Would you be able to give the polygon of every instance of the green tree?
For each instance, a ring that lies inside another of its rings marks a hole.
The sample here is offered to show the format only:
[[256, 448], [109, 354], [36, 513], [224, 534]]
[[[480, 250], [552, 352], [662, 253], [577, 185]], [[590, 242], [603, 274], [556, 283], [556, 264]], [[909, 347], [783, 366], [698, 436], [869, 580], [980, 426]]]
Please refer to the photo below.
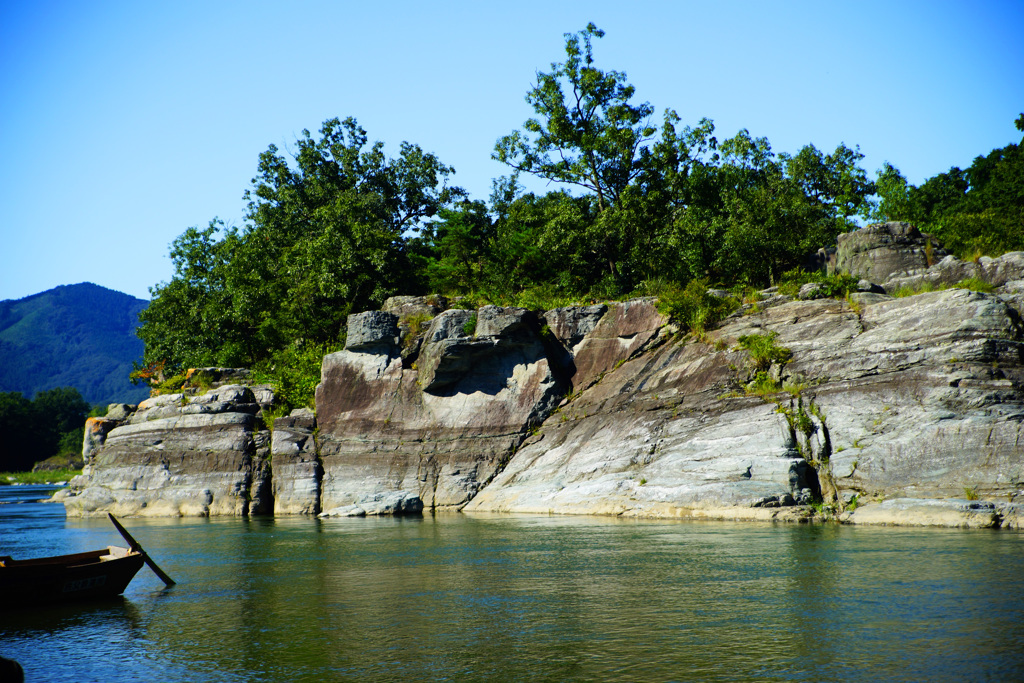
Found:
[[870, 218], [879, 221], [912, 221], [916, 220], [912, 213], [910, 194], [911, 186], [901, 172], [889, 162], [885, 162], [882, 169], [878, 171], [876, 182], [877, 205], [871, 211]]
[[19, 392], [0, 392], [0, 432], [4, 435], [0, 442], [0, 471], [9, 472], [27, 471], [38, 458], [39, 452], [39, 443], [35, 436], [37, 428], [37, 414], [32, 403]]
[[446, 181], [454, 170], [417, 146], [403, 141], [398, 158], [387, 158], [381, 142], [369, 144], [365, 130], [350, 118], [326, 120], [317, 138], [304, 129], [291, 163], [273, 144], [260, 156], [257, 175], [245, 196], [247, 203], [246, 224], [240, 229], [226, 228], [216, 219], [207, 229], [190, 228], [172, 244], [173, 279], [152, 289], [152, 302], [142, 318], [139, 336], [147, 343], [143, 365], [173, 372], [184, 367], [202, 365], [250, 366], [296, 344], [328, 344], [340, 338], [348, 313], [380, 305], [388, 295], [420, 289], [419, 274], [410, 261], [408, 238], [424, 227], [424, 221], [466, 194]]
[[80, 453], [82, 446], [84, 423], [91, 407], [73, 387], [62, 387], [38, 392], [32, 401], [27, 400], [20, 392], [0, 392], [0, 433], [4, 433], [4, 438], [0, 443], [0, 471], [29, 471], [35, 463], [63, 452]]
[[794, 156], [779, 155], [786, 168], [787, 175], [798, 183], [805, 196], [809, 201], [823, 205], [828, 214], [842, 222], [841, 229], [849, 228], [848, 221], [855, 216], [867, 217], [871, 207], [869, 197], [875, 193], [877, 188], [868, 178], [866, 173], [858, 164], [864, 157], [858, 148], [851, 149], [842, 143], [832, 153], [824, 155], [813, 145], [807, 145]]
[[[920, 229], [937, 237], [949, 249], [964, 259], [985, 254], [995, 256], [1013, 250], [1024, 249], [1024, 152], [1021, 144], [1011, 144], [977, 157], [966, 170], [955, 167], [929, 178], [918, 187], [909, 184], [896, 168], [887, 163], [879, 172], [877, 182], [879, 202], [871, 217], [880, 220], [903, 220], [913, 223]], [[1019, 130], [1024, 126], [1024, 113], [1015, 123]]]
[[[524, 122], [524, 131], [516, 131], [498, 140], [493, 157], [515, 169], [549, 180], [583, 187], [595, 196], [598, 211], [621, 210], [627, 188], [644, 173], [650, 154], [647, 144], [656, 131], [649, 123], [654, 108], [648, 103], [630, 104], [635, 88], [626, 82], [626, 75], [618, 71], [602, 71], [594, 66], [593, 39], [603, 37], [605, 33], [591, 23], [581, 32], [565, 34], [565, 62], [552, 63], [550, 72], [538, 72], [536, 83], [525, 98], [538, 116]], [[611, 274], [617, 278], [619, 257], [633, 245], [620, 235], [608, 234], [629, 226], [629, 221], [608, 217], [601, 229], [605, 236], [599, 241], [590, 240]]]
[[439, 220], [427, 224], [411, 245], [414, 250], [419, 252], [417, 256], [418, 266], [425, 274], [430, 291], [445, 292], [451, 294], [467, 294], [480, 290], [494, 232], [493, 221], [488, 214], [486, 205], [481, 201], [471, 202], [467, 200], [455, 209], [440, 209], [438, 213]]
[[486, 277], [486, 287], [495, 299], [510, 301], [521, 290], [543, 285], [553, 286], [564, 294], [573, 295], [588, 291], [603, 271], [602, 262], [595, 254], [598, 247], [589, 242], [596, 217], [595, 201], [589, 196], [575, 197], [563, 191], [555, 191], [539, 196], [532, 193], [521, 195], [501, 206], [494, 223], [494, 235], [489, 248], [489, 267]]
[[242, 364], [256, 353], [259, 340], [239, 324], [233, 313], [233, 299], [228, 287], [229, 266], [240, 239], [236, 230], [225, 230], [222, 222], [214, 218], [206, 229], [190, 228], [172, 242], [170, 256], [174, 269], [174, 275], [169, 283], [160, 284], [150, 289], [152, 303], [139, 315], [141, 324], [136, 334], [145, 342], [145, 359], [147, 363], [171, 362], [174, 367], [231, 366]]
[[84, 423], [91, 409], [91, 405], [85, 401], [77, 389], [70, 387], [61, 387], [39, 392], [35, 396], [32, 403], [36, 416], [37, 431], [36, 436], [40, 443], [37, 460], [41, 460], [58, 454], [62, 444], [77, 444], [77, 450], [81, 451]]

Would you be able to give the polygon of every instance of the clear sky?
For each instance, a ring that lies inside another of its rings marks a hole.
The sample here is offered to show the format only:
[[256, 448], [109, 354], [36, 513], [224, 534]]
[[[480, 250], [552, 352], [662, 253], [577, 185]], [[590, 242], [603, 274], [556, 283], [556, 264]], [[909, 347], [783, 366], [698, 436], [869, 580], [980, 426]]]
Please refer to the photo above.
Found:
[[60, 285], [87, 281], [149, 299], [148, 288], [172, 277], [168, 245], [189, 226], [205, 226], [214, 216], [237, 226], [244, 224], [242, 194], [255, 174], [258, 155], [271, 144], [288, 150], [304, 128], [315, 132], [326, 118], [352, 116], [394, 156], [403, 139], [418, 144], [458, 170], [453, 182], [486, 201], [493, 179], [508, 171], [490, 157], [495, 142], [533, 114], [523, 98], [538, 71], [563, 58], [564, 33], [580, 30], [591, 20], [608, 34], [595, 47], [597, 67], [625, 71], [639, 101], [676, 109], [686, 125], [713, 118], [720, 140], [743, 128], [770, 140], [775, 151], [795, 152], [808, 142], [827, 152], [841, 142], [860, 147], [871, 174], [889, 160], [915, 183], [1022, 138], [1012, 123], [1024, 109], [1024, 1], [880, 1], [558, 1], [475, 2], [217, 1], [142, 2], [0, 0], [0, 299], [16, 299]]

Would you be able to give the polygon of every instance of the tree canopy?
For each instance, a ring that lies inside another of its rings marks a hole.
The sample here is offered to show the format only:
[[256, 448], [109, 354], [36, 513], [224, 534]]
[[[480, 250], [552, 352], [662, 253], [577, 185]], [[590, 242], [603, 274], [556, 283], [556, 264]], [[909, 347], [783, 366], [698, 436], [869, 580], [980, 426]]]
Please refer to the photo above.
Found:
[[[881, 220], [901, 220], [914, 223], [920, 229], [936, 236], [948, 248], [962, 258], [975, 258], [981, 255], [995, 256], [1008, 251], [1024, 250], [1024, 138], [1020, 143], [1007, 145], [975, 158], [970, 167], [963, 170], [955, 166], [928, 179], [919, 186], [911, 185], [898, 169], [887, 162], [879, 172], [878, 185], [878, 204], [871, 217]], [[1024, 113], [1015, 122], [1017, 129], [1024, 133]]]
[[[138, 335], [147, 343], [139, 376], [157, 377], [193, 365], [276, 365], [275, 359], [306, 358], [341, 341], [347, 314], [378, 306], [390, 295], [439, 293], [504, 304], [555, 305], [574, 300], [615, 298], [669, 286], [681, 290], [691, 283], [767, 286], [805, 262], [806, 257], [869, 217], [912, 220], [956, 245], [989, 251], [1019, 244], [1024, 163], [1017, 144], [978, 158], [966, 172], [954, 168], [915, 188], [890, 164], [870, 180], [858, 148], [841, 143], [831, 152], [809, 144], [793, 153], [776, 152], [768, 140], [745, 129], [721, 138], [709, 118], [688, 127], [673, 109], [665, 109], [658, 124], [651, 103], [634, 101], [635, 90], [622, 71], [600, 67], [596, 47], [605, 32], [592, 25], [564, 36], [564, 59], [539, 72], [525, 97], [534, 114], [521, 128], [499, 138], [491, 156], [509, 166], [510, 175], [496, 180], [490, 201], [473, 200], [447, 180], [455, 170], [415, 144], [403, 141], [394, 159], [351, 118], [326, 120], [316, 136], [304, 131], [288, 157], [272, 145], [259, 157], [256, 176], [245, 194], [247, 209], [243, 227], [226, 226], [215, 218], [206, 228], [190, 227], [172, 245], [173, 279], [155, 286]], [[526, 174], [557, 184], [546, 194], [526, 192], [519, 181]]]
[[83, 399], [78, 390], [71, 387], [62, 387], [38, 392], [31, 401], [18, 392], [0, 392], [0, 432], [5, 436], [0, 442], [0, 472], [18, 472], [30, 470], [35, 463], [58, 454], [80, 454], [83, 446], [83, 425], [90, 410], [90, 404]]
[[172, 368], [209, 365], [253, 365], [292, 345], [321, 344], [337, 339], [348, 313], [381, 304], [388, 295], [420, 289], [423, 273], [411, 265], [408, 236], [424, 228], [423, 222], [466, 194], [460, 188], [447, 186], [447, 178], [454, 170], [416, 145], [404, 142], [396, 159], [386, 157], [382, 142], [368, 143], [367, 133], [351, 118], [326, 120], [317, 138], [304, 129], [291, 164], [273, 144], [259, 157], [258, 172], [245, 196], [248, 206], [243, 228], [227, 228], [215, 218], [206, 229], [190, 228], [172, 243], [173, 279], [151, 289], [152, 304], [141, 316], [140, 336], [146, 343], [145, 365], [169, 363]]

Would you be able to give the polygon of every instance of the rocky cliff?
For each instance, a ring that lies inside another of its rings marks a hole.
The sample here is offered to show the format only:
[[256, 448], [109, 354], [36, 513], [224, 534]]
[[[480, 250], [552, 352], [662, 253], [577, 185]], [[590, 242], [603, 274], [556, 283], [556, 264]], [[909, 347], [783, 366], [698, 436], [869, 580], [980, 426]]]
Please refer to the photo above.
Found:
[[258, 415], [262, 407], [256, 394], [269, 401], [268, 391], [239, 385], [223, 385], [198, 396], [181, 393], [152, 397], [135, 406], [115, 405], [105, 418], [91, 418], [87, 421], [83, 449], [86, 465], [83, 472], [60, 497], [70, 517], [110, 513], [127, 516], [170, 516], [243, 515], [272, 511], [269, 457], [269, 434]]
[[[803, 519], [821, 509], [852, 523], [906, 523], [1020, 528], [1018, 503], [1024, 495], [1024, 330], [1019, 310], [1024, 283], [1024, 253], [961, 263], [906, 224], [881, 224], [842, 238], [831, 266], [862, 277], [862, 291], [842, 300], [793, 298], [768, 290], [703, 335], [680, 335], [649, 299], [536, 312], [491, 306], [463, 311], [441, 297], [391, 299], [382, 310], [350, 316], [346, 349], [324, 358], [315, 414], [301, 411], [274, 421], [271, 438], [244, 387], [224, 387], [206, 396], [151, 399], [123, 423], [92, 425], [85, 442], [93, 462], [66, 502], [70, 515], [112, 510], [135, 514], [367, 514], [438, 510], [604, 514], [749, 519]], [[897, 288], [949, 285], [969, 277], [991, 284], [992, 294], [953, 288], [894, 298]]]

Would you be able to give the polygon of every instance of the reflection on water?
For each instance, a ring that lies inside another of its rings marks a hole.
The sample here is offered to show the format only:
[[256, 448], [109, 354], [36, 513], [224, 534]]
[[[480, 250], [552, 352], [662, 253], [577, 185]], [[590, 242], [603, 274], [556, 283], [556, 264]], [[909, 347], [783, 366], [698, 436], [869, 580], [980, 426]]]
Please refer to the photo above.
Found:
[[[130, 531], [179, 584], [167, 590], [145, 567], [120, 600], [82, 606], [0, 613], [0, 654], [20, 660], [32, 680], [318, 681], [323, 680], [852, 680], [1024, 680], [1024, 536], [999, 532], [619, 520], [602, 518], [452, 515], [407, 519], [298, 519], [127, 520]], [[27, 557], [120, 543], [120, 538], [105, 520], [65, 520], [59, 505], [0, 505], [0, 553]]]

